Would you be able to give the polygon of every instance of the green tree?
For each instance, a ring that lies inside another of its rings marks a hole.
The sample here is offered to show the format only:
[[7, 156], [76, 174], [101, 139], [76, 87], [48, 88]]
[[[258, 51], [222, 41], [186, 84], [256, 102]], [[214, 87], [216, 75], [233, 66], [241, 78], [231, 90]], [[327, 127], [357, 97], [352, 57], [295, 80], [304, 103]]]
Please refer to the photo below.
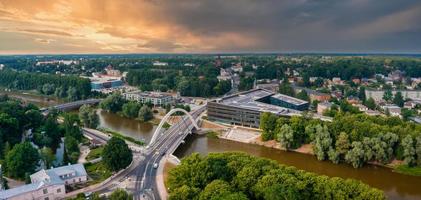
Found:
[[78, 140], [79, 142], [82, 138], [82, 133], [79, 125], [80, 123], [80, 121], [78, 115], [73, 113], [65, 113], [62, 125], [64, 129], [65, 136], [71, 136]]
[[132, 200], [133, 198], [133, 196], [132, 195], [127, 193], [125, 190], [121, 189], [117, 189], [112, 193], [111, 194], [109, 198], [109, 200]]
[[71, 101], [75, 101], [79, 99], [80, 99], [79, 93], [77, 89], [78, 88], [73, 87], [69, 87], [67, 91], [67, 98]]
[[303, 99], [301, 100], [309, 101], [310, 100], [309, 96], [308, 96], [306, 91], [305, 90], [301, 90], [296, 96], [296, 98]]
[[415, 159], [415, 154], [416, 152], [414, 147], [414, 143], [413, 139], [411, 135], [407, 135], [402, 141], [403, 152], [404, 162], [405, 164], [409, 166], [413, 166], [414, 165], [416, 160]]
[[199, 199], [201, 200], [220, 199], [224, 196], [230, 193], [231, 193], [231, 186], [226, 182], [222, 180], [219, 180], [217, 179], [208, 184], [201, 193]]
[[79, 157], [80, 153], [79, 149], [78, 142], [74, 137], [70, 136], [66, 136], [64, 142], [65, 150], [67, 154], [68, 161], [72, 163], [76, 163]]
[[125, 141], [121, 139], [116, 137], [112, 137], [105, 146], [103, 151], [102, 154], [103, 161], [105, 165], [108, 169], [113, 171], [117, 171], [126, 167], [131, 163], [132, 159], [132, 153]]
[[350, 146], [350, 142], [348, 136], [349, 135], [344, 132], [341, 132], [338, 137], [335, 143], [336, 151], [338, 153], [341, 160], [344, 160], [347, 152], [348, 152], [351, 145]]
[[121, 95], [120, 93], [115, 93], [113, 94], [108, 96], [103, 100], [101, 102], [99, 106], [103, 109], [113, 113], [116, 113], [122, 110], [122, 107], [125, 102], [125, 101]]
[[30, 173], [30, 174], [34, 172], [38, 165], [38, 162], [40, 158], [38, 151], [28, 142], [24, 142], [24, 143], [17, 144], [10, 150], [6, 156], [6, 167], [8, 175], [12, 177], [13, 178], [17, 178], [21, 179], [25, 178], [25, 173]]
[[351, 165], [355, 168], [358, 168], [362, 166], [365, 162], [365, 154], [364, 147], [363, 143], [358, 141], [354, 141], [351, 146], [352, 146], [351, 150], [346, 154], [345, 159], [348, 163], [353, 164]]
[[403, 107], [404, 106], [404, 102], [405, 102], [401, 92], [399, 91], [397, 92], [396, 93], [393, 99], [393, 103], [399, 106], [399, 107]]
[[393, 95], [391, 90], [389, 89], [385, 90], [385, 91], [383, 95], [383, 99], [388, 102], [389, 102], [393, 99]]
[[45, 147], [43, 147], [40, 151], [40, 156], [44, 164], [45, 168], [45, 169], [49, 169], [52, 165], [55, 159], [56, 159], [54, 154], [51, 148]]
[[198, 199], [195, 197], [199, 196], [200, 192], [200, 189], [192, 187], [186, 186], [188, 185], [184, 185], [182, 186], [177, 188], [173, 191], [169, 197], [170, 200], [189, 200]]
[[265, 112], [266, 113], [262, 113], [260, 117], [260, 128], [262, 131], [262, 140], [265, 141], [270, 140], [274, 138], [274, 132], [277, 122], [276, 122], [278, 118], [276, 115], [271, 113]]
[[294, 91], [290, 84], [291, 83], [289, 83], [287, 78], [284, 78], [283, 82], [279, 85], [279, 89], [278, 92], [282, 94], [284, 94], [290, 96], [294, 96]]
[[294, 141], [294, 133], [292, 129], [288, 124], [283, 124], [277, 132], [277, 140], [280, 142], [281, 146], [288, 150], [291, 146]]
[[415, 148], [417, 160], [417, 166], [421, 166], [421, 134], [417, 136], [416, 139], [416, 148]]
[[364, 100], [364, 105], [368, 107], [366, 108], [372, 109], [370, 110], [374, 110], [376, 109], [376, 105], [375, 101], [371, 96], [370, 98], [365, 101]]
[[148, 106], [144, 105], [143, 104], [142, 108], [140, 108], [138, 115], [138, 119], [143, 122], [146, 122], [152, 119], [153, 119], [153, 113], [152, 111]]
[[127, 117], [128, 118], [135, 118], [139, 115], [138, 114], [141, 107], [141, 105], [139, 103], [130, 101], [132, 102], [125, 103], [122, 108], [122, 112], [123, 116]]
[[327, 128], [327, 126], [323, 126], [317, 125], [316, 130], [315, 139], [313, 142], [313, 150], [318, 160], [325, 160], [328, 152], [329, 150], [332, 146], [332, 139], [329, 132]]
[[79, 112], [79, 118], [82, 122], [85, 127], [92, 128], [96, 128], [99, 124], [99, 118], [97, 114], [95, 109], [88, 105], [84, 105], [80, 107]]

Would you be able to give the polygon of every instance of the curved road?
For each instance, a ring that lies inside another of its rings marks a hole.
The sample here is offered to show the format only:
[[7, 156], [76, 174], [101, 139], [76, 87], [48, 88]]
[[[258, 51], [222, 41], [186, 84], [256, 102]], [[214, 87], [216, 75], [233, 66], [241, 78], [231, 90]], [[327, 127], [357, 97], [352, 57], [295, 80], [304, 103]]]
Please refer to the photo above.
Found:
[[[141, 151], [133, 150], [133, 162], [129, 167], [113, 177], [108, 181], [94, 188], [86, 188], [81, 192], [97, 192], [101, 194], [107, 194], [118, 188], [122, 186], [127, 190], [133, 193], [135, 199], [160, 199], [159, 192], [157, 189], [156, 177], [157, 171], [154, 165], [158, 165], [163, 157], [173, 152], [187, 135], [191, 133], [191, 131], [194, 127], [188, 116], [183, 116], [181, 120], [176, 124], [173, 125], [159, 136], [156, 142], [145, 149]], [[84, 134], [102, 141], [110, 139], [108, 137], [99, 135], [88, 131], [84, 131]], [[204, 106], [190, 113], [193, 117], [195, 121], [206, 108], [206, 106]]]

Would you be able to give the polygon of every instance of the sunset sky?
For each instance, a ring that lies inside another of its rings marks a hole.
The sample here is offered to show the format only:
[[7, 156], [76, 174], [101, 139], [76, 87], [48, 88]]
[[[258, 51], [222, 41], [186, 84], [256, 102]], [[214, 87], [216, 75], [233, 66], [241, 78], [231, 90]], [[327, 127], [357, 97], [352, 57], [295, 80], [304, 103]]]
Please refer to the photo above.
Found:
[[389, 52], [421, 53], [421, 1], [415, 0], [0, 0], [0, 54], [86, 53], [213, 53], [236, 52]]

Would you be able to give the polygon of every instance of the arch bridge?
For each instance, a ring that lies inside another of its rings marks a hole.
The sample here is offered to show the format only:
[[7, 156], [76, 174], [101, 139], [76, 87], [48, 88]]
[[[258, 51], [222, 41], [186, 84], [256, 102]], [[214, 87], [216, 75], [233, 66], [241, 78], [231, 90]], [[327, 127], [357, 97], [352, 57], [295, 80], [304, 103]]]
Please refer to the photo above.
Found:
[[[181, 112], [184, 113], [196, 129], [198, 130], [199, 128], [196, 121], [190, 113], [183, 109], [179, 108], [175, 108], [171, 110], [164, 116], [164, 117], [159, 124], [152, 137], [151, 141], [150, 141], [148, 146], [150, 146], [154, 144], [158, 138], [164, 125], [170, 118], [173, 114], [177, 112]], [[184, 116], [182, 116], [183, 119], [172, 126], [169, 128], [173, 128], [175, 126], [180, 126], [181, 124], [184, 120]]]

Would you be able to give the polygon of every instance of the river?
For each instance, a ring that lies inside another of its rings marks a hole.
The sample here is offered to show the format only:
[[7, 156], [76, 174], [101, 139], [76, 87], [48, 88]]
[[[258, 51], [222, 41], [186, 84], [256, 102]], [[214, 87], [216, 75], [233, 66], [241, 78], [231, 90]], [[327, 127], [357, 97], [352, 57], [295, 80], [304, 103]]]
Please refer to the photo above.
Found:
[[[175, 155], [181, 158], [189, 155], [194, 152], [197, 152], [204, 155], [211, 152], [239, 151], [248, 153], [256, 156], [263, 157], [275, 160], [282, 164], [294, 166], [300, 169], [333, 177], [351, 178], [360, 180], [372, 186], [383, 190], [389, 199], [396, 199], [421, 200], [421, 177], [410, 176], [392, 172], [391, 169], [371, 165], [358, 169], [353, 169], [350, 165], [342, 164], [336, 165], [328, 161], [318, 161], [315, 156], [279, 150], [261, 146], [241, 143], [222, 139], [214, 139], [203, 136], [192, 135], [187, 138], [185, 143], [176, 150]], [[98, 111], [100, 118], [100, 125], [104, 127], [112, 129], [126, 135], [131, 136], [137, 139], [143, 139], [149, 141], [156, 127], [151, 124], [128, 119], [121, 116], [103, 111]], [[38, 103], [51, 105], [51, 101], [43, 102], [43, 96], [39, 99], [31, 95], [30, 98]]]

